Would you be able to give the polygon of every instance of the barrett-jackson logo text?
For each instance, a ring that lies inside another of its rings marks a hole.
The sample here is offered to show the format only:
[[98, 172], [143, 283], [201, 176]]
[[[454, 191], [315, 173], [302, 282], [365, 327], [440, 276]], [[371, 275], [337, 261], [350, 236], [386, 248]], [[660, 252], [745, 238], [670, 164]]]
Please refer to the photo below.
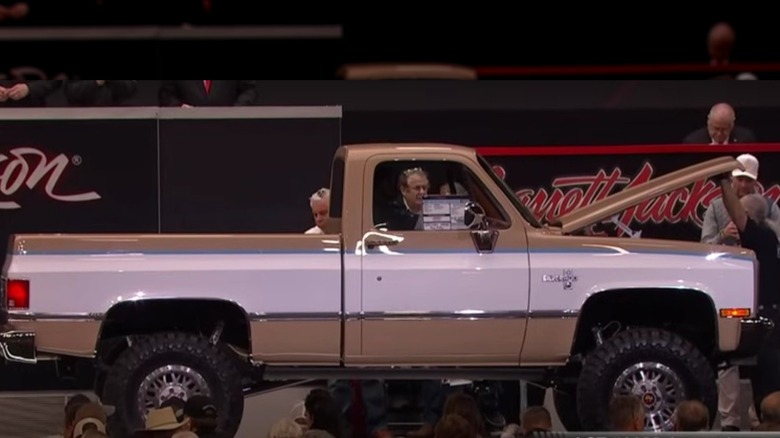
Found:
[[[83, 202], [101, 199], [100, 195], [93, 191], [75, 194], [64, 194], [59, 192], [58, 184], [65, 170], [72, 162], [66, 155], [60, 154], [52, 159], [47, 158], [46, 154], [35, 148], [29, 147], [18, 147], [4, 153], [0, 153], [0, 209], [18, 209], [22, 206], [11, 199], [23, 185], [31, 190], [42, 184], [46, 195], [52, 199], [63, 202]], [[81, 159], [74, 159], [73, 164], [79, 164]]]
[[[609, 173], [601, 169], [593, 175], [557, 177], [553, 180], [550, 188], [530, 189], [518, 189], [515, 194], [534, 214], [537, 218], [550, 220], [602, 199], [613, 193], [642, 184], [652, 179], [654, 172], [652, 164], [645, 162], [637, 174], [632, 177], [623, 174], [622, 168], [616, 167]], [[620, 217], [620, 222], [628, 226], [634, 223], [668, 223], [691, 222], [700, 227], [703, 222], [703, 213], [713, 200], [720, 196], [720, 189], [714, 181], [708, 179], [697, 181], [690, 185], [642, 202], [625, 210]], [[780, 197], [780, 187], [776, 184], [766, 189], [759, 184], [757, 190], [776, 203]], [[506, 179], [506, 169], [498, 165], [493, 167], [499, 177]]]

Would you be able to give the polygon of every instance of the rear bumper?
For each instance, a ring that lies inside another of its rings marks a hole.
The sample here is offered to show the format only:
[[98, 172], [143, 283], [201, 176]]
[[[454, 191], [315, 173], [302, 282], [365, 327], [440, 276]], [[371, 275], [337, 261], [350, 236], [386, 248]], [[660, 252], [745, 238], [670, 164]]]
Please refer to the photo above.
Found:
[[37, 364], [37, 359], [35, 337], [35, 332], [15, 329], [10, 325], [6, 323], [7, 319], [7, 313], [3, 312], [6, 315], [0, 315], [3, 320], [0, 331], [0, 356], [8, 362], [30, 364]]

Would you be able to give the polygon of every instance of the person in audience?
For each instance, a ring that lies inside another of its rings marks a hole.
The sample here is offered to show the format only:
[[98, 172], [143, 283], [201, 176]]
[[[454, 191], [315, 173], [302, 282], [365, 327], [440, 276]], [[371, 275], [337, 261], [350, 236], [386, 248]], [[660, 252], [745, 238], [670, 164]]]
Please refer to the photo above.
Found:
[[758, 354], [756, 367], [750, 378], [754, 396], [754, 407], [758, 411], [765, 396], [780, 389], [780, 334], [778, 330], [780, 297], [780, 262], [778, 258], [778, 234], [775, 223], [767, 219], [767, 203], [764, 197], [754, 193], [740, 197], [731, 182], [732, 173], [718, 176], [721, 189], [723, 204], [738, 232], [741, 246], [754, 252], [758, 263], [758, 314], [773, 321], [775, 326], [763, 344]]
[[[739, 367], [731, 366], [718, 371], [718, 388], [719, 392], [718, 405], [721, 426], [723, 431], [738, 431], [741, 423], [741, 417], [739, 405], [740, 395], [740, 380]], [[739, 246], [740, 242], [738, 229], [730, 217], [724, 205], [722, 197], [713, 200], [705, 211], [701, 235], [701, 242], [706, 243]], [[742, 154], [736, 158], [745, 169], [732, 171], [730, 184], [739, 198], [756, 193], [759, 165], [757, 158], [749, 154]], [[766, 197], [768, 215], [768, 219], [775, 223], [780, 223], [780, 207]], [[757, 416], [752, 406], [748, 411], [753, 423], [757, 423]]]
[[[712, 244], [739, 245], [738, 232], [725, 207], [722, 198], [716, 198], [710, 204], [705, 212], [702, 225], [701, 242]], [[756, 193], [756, 188], [758, 184], [759, 162], [757, 158], [750, 154], [742, 154], [736, 158], [744, 168], [744, 170], [734, 170], [731, 175], [731, 185], [739, 198]], [[780, 223], [780, 207], [767, 198], [768, 219], [773, 222]]]
[[539, 431], [548, 432], [552, 430], [552, 420], [550, 412], [544, 406], [533, 406], [526, 409], [521, 416], [521, 431], [524, 436], [529, 436], [535, 432]]
[[776, 391], [769, 394], [762, 400], [760, 405], [761, 419], [761, 425], [773, 425], [780, 426], [780, 391]]
[[159, 92], [159, 105], [167, 107], [181, 107], [186, 108], [206, 106], [244, 106], [255, 105], [257, 97], [256, 81], [248, 80], [241, 81], [237, 80], [167, 80], [162, 82]]
[[613, 432], [639, 432], [644, 430], [645, 424], [645, 410], [640, 398], [635, 395], [618, 395], [613, 397], [609, 404], [608, 413], [610, 426]]
[[436, 424], [433, 435], [434, 438], [473, 438], [479, 436], [472, 423], [458, 414], [449, 414], [442, 417], [442, 419]]
[[99, 403], [89, 402], [80, 406], [75, 416], [72, 437], [75, 438], [82, 438], [87, 431], [92, 430], [96, 430], [103, 433], [106, 433], [107, 427], [107, 416], [104, 409]]
[[304, 432], [302, 427], [292, 419], [288, 418], [282, 418], [273, 424], [269, 430], [266, 438], [300, 438]]
[[347, 438], [345, 434], [340, 411], [335, 401], [326, 389], [316, 388], [309, 392], [304, 402], [307, 432], [314, 430], [319, 430], [327, 432], [336, 438]]
[[24, 20], [29, 15], [30, 9], [29, 2], [13, 0], [2, 0], [0, 3], [0, 25], [4, 26], [10, 23]]
[[674, 423], [675, 431], [682, 432], [688, 432], [707, 431], [710, 427], [710, 421], [709, 412], [706, 406], [698, 400], [686, 400], [679, 404], [674, 415]]
[[[387, 429], [387, 421], [386, 394], [384, 381], [375, 379], [359, 380], [366, 421], [366, 426], [369, 436], [376, 437], [386, 437], [390, 435]], [[309, 198], [311, 210], [316, 225], [306, 231], [305, 234], [324, 234], [324, 229], [329, 218], [330, 189], [321, 188]], [[347, 380], [328, 380], [328, 388], [331, 395], [341, 408], [345, 423], [350, 424], [350, 416], [355, 398], [355, 391], [353, 387], [353, 381]]]
[[721, 22], [714, 25], [709, 32], [707, 40], [707, 47], [710, 59], [710, 65], [715, 66], [720, 66], [729, 65], [735, 42], [735, 32], [729, 23]]
[[137, 90], [137, 81], [133, 80], [69, 80], [64, 82], [64, 94], [68, 103], [71, 106], [92, 107], [119, 106], [134, 96]]
[[61, 86], [61, 81], [55, 80], [0, 80], [0, 107], [43, 107], [47, 106], [47, 98]]
[[324, 234], [324, 227], [329, 217], [330, 190], [326, 188], [321, 188], [311, 195], [309, 200], [311, 211], [314, 219], [315, 225], [304, 233], [306, 234]]
[[488, 433], [476, 400], [470, 395], [463, 392], [454, 392], [447, 397], [442, 414], [442, 418], [451, 415], [456, 415], [466, 420], [470, 425], [470, 429], [474, 431], [479, 438], [489, 438], [490, 434]]
[[116, 409], [112, 406], [103, 405], [96, 396], [91, 397], [85, 394], [76, 394], [68, 398], [64, 410], [64, 428], [62, 437], [67, 438], [73, 438], [73, 433], [76, 421], [76, 416], [80, 408], [85, 405], [91, 403], [96, 403], [101, 406], [106, 417], [113, 415]]
[[736, 125], [736, 117], [734, 108], [727, 103], [717, 103], [711, 108], [707, 118], [707, 125], [689, 134], [683, 141], [684, 143], [695, 144], [723, 145], [737, 143], [754, 143], [757, 141], [753, 132], [746, 128]]
[[217, 438], [221, 436], [218, 432], [218, 413], [215, 405], [209, 397], [201, 395], [195, 395], [188, 398], [183, 407], [183, 412], [185, 420], [189, 422], [190, 428], [193, 431], [201, 438]]
[[175, 433], [182, 431], [188, 431], [190, 425], [188, 420], [180, 421], [177, 417], [172, 407], [152, 409], [147, 412], [147, 417], [145, 423], [145, 428], [135, 433], [135, 438], [172, 438]]

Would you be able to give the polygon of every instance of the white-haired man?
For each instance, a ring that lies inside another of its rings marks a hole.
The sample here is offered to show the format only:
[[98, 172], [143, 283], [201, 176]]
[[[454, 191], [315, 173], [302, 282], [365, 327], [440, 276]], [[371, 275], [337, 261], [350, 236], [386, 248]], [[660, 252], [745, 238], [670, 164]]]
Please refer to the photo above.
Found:
[[[741, 419], [739, 406], [740, 394], [740, 380], [739, 369], [736, 365], [721, 370], [718, 374], [719, 403], [718, 408], [721, 426], [724, 431], [734, 431], [739, 430]], [[705, 213], [702, 228], [701, 241], [705, 243], [740, 246], [740, 232], [729, 215], [722, 198], [717, 198], [712, 201]], [[745, 170], [734, 170], [731, 175], [730, 184], [739, 198], [756, 193], [758, 174], [759, 162], [755, 156], [748, 154], [743, 154], [736, 158], [743, 166]], [[777, 204], [767, 199], [767, 220], [775, 223], [780, 222], [780, 209]], [[750, 409], [751, 421], [758, 421], [754, 411]]]
[[706, 126], [691, 133], [684, 139], [683, 143], [696, 144], [724, 145], [736, 143], [756, 143], [756, 138], [753, 132], [746, 128], [736, 125], [736, 116], [734, 108], [727, 103], [716, 103], [710, 110], [707, 117], [707, 122]]
[[330, 190], [326, 188], [321, 188], [311, 195], [309, 199], [312, 214], [316, 225], [307, 230], [304, 234], [324, 234], [324, 228], [328, 220], [329, 216]]

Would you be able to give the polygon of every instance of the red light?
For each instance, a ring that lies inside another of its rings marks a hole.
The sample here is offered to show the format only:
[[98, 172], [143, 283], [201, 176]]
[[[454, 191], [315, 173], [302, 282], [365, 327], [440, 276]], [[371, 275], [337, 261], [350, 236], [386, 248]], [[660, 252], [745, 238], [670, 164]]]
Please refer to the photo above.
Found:
[[18, 309], [29, 309], [30, 300], [29, 280], [24, 280], [8, 279], [6, 285], [6, 294], [7, 306], [9, 310]]

